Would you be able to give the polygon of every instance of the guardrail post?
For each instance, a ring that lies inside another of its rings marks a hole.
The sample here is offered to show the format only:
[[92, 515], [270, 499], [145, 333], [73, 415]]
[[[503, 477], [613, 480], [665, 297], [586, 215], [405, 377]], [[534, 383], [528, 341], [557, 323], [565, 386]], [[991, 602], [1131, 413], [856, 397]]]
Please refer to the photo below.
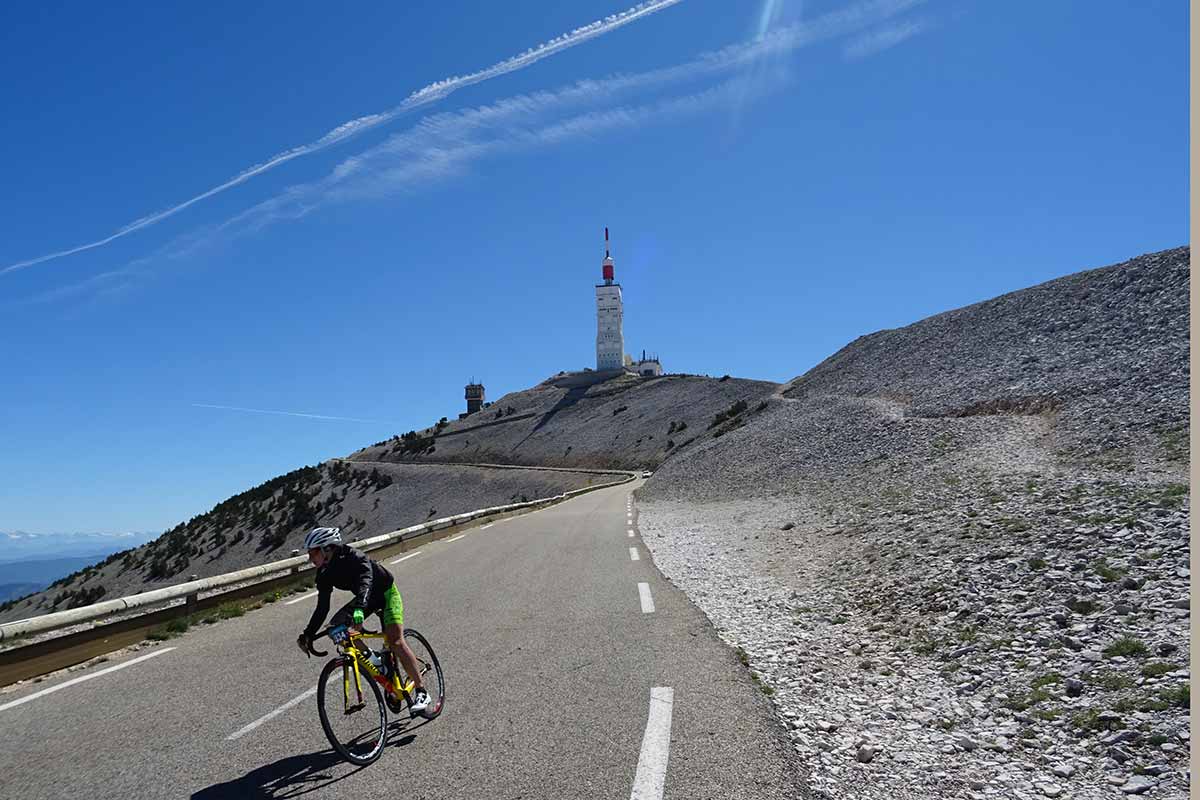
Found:
[[198, 606], [198, 592], [188, 593], [185, 599], [185, 614], [189, 616], [196, 613]]

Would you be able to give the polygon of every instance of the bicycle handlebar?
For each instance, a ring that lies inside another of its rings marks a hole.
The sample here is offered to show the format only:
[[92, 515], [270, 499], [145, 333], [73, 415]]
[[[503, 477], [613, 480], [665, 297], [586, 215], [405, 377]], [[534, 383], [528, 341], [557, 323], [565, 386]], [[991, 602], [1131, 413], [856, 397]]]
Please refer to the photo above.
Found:
[[[346, 627], [339, 624], [331, 624], [317, 634], [306, 642], [306, 648], [307, 654], [322, 657], [328, 655], [328, 651], [318, 651], [313, 646], [313, 641], [323, 637], [328, 636], [333, 629], [339, 627]], [[361, 634], [370, 635], [378, 635], [382, 632], [369, 630], [364, 627], [359, 629]]]

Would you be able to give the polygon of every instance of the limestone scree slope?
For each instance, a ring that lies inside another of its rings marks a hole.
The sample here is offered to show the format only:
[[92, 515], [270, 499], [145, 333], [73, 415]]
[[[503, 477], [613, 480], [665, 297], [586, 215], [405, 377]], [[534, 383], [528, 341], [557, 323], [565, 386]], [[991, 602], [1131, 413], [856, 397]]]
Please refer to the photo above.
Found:
[[1132, 794], [1182, 798], [1187, 794], [1189, 672], [1188, 451], [1188, 247], [1073, 275], [857, 340], [784, 386], [740, 427], [668, 460], [639, 493], [639, 525], [659, 567], [703, 608], [774, 700], [820, 791], [831, 797], [1110, 797]]

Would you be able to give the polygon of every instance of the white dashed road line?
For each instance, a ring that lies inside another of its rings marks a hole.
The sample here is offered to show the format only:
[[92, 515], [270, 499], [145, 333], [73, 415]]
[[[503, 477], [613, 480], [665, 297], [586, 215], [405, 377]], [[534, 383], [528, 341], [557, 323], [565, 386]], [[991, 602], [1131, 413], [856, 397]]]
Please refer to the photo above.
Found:
[[315, 591], [312, 591], [292, 600], [287, 601], [283, 604], [287, 605], [291, 605], [308, 599], [314, 596], [319, 592]]
[[392, 560], [387, 563], [391, 564], [396, 564], [420, 554], [419, 552], [415, 552]]
[[668, 760], [673, 699], [673, 689], [669, 687], [651, 688], [649, 714], [630, 798], [634, 800], [661, 800], [663, 793]]
[[634, 538], [635, 534], [633, 529], [629, 529], [627, 532], [628, 537], [630, 538]]
[[485, 525], [480, 528], [480, 530], [484, 530], [493, 526], [496, 523], [490, 523], [486, 525]]
[[76, 684], [83, 682], [114, 672], [174, 650], [174, 647], [166, 647], [150, 653], [93, 673], [75, 678], [10, 702], [0, 705], [0, 711], [14, 707]]
[[464, 537], [466, 535], [465, 533], [449, 538], [448, 538], [443, 541], [448, 543], [455, 541]]
[[314, 687], [279, 707], [227, 737], [227, 740], [235, 740], [248, 733], [294, 706], [302, 702], [316, 693], [318, 687]]
[[638, 586], [642, 609], [643, 613], [654, 613], [655, 607], [648, 583], [640, 582]]
[[630, 557], [632, 561], [636, 561], [640, 560], [640, 558], [637, 549], [634, 547], [630, 547], [629, 550]]

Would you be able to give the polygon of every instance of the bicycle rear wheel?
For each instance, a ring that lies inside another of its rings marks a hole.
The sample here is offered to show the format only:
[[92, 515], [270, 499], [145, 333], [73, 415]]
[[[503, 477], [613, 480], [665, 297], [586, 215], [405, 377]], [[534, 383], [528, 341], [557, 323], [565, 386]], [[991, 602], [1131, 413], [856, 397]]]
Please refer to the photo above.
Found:
[[[358, 683], [362, 688], [360, 699], [355, 679], [353, 664], [348, 657], [332, 658], [323, 669], [318, 683], [317, 700], [320, 719], [326, 736], [336, 751], [353, 764], [364, 766], [374, 762], [383, 752], [387, 734], [387, 710], [379, 685], [362, 671]], [[349, 686], [349, 697], [345, 690], [347, 679]]]
[[406, 643], [416, 659], [422, 682], [431, 699], [430, 705], [421, 715], [428, 719], [435, 719], [443, 710], [445, 695], [444, 679], [441, 667], [427, 639], [415, 630], [406, 628], [403, 633]]

